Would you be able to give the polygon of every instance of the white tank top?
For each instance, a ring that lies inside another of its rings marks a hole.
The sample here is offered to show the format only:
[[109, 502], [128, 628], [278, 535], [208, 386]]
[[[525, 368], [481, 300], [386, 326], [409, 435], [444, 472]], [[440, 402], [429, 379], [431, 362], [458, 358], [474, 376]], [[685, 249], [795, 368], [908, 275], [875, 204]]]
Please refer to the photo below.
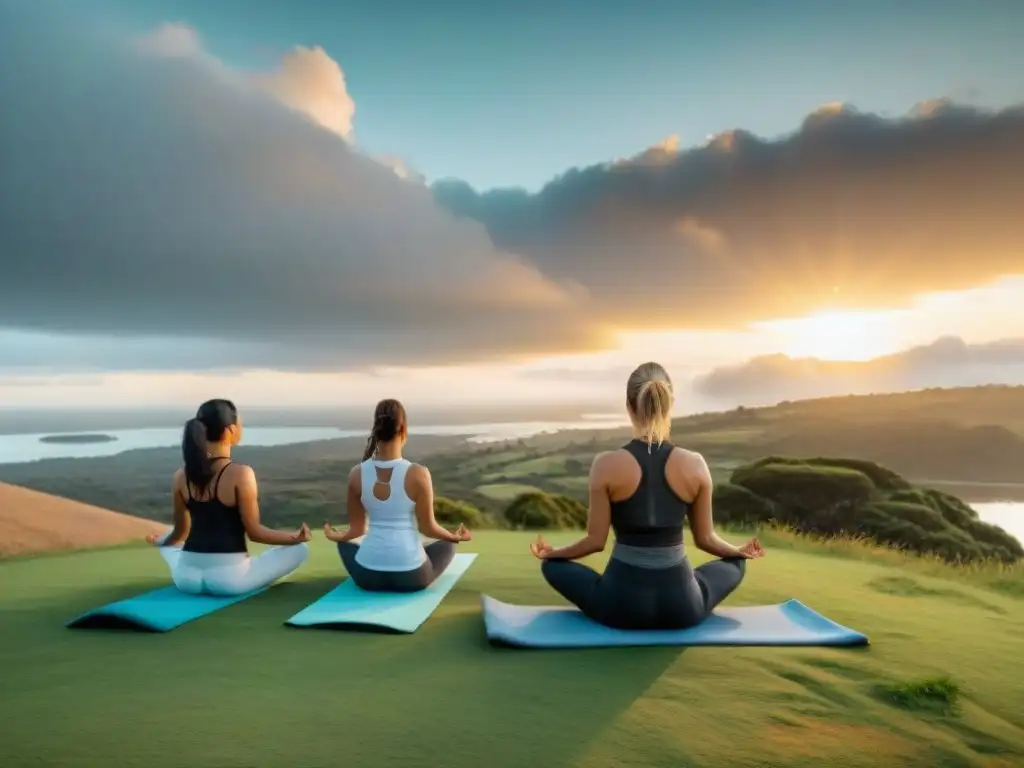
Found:
[[[416, 505], [405, 492], [405, 479], [410, 463], [407, 459], [398, 459], [382, 461], [370, 458], [361, 464], [361, 501], [367, 514], [368, 530], [359, 546], [355, 559], [358, 564], [368, 569], [380, 571], [410, 571], [418, 568], [428, 559], [419, 534], [414, 510]], [[374, 486], [378, 481], [376, 468], [392, 469], [391, 477], [387, 485], [391, 488], [387, 500], [380, 500], [373, 493]]]

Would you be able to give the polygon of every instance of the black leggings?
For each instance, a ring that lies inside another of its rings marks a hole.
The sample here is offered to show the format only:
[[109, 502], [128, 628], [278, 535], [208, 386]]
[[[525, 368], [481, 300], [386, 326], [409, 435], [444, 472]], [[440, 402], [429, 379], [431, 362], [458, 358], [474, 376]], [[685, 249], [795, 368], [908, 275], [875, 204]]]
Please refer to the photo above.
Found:
[[693, 569], [687, 560], [669, 568], [653, 569], [636, 567], [612, 558], [601, 575], [579, 562], [561, 560], [543, 560], [542, 572], [548, 583], [566, 599], [577, 606], [588, 618], [607, 626], [623, 629], [681, 629], [695, 626], [708, 617], [716, 607], [738, 587], [745, 573], [745, 558], [729, 558], [711, 561]]
[[428, 558], [419, 568], [409, 571], [379, 571], [366, 568], [355, 561], [360, 544], [351, 541], [338, 543], [338, 549], [345, 568], [349, 575], [357, 586], [368, 591], [413, 592], [422, 590], [431, 585], [437, 577], [441, 575], [451, 562], [455, 553], [455, 543], [436, 539], [424, 548]]

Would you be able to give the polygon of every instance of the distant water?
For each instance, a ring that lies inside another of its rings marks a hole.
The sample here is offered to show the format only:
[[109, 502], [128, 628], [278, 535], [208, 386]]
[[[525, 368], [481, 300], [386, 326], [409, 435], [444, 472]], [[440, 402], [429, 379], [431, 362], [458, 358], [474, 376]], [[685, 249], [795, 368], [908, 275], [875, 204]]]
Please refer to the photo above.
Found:
[[[42, 459], [63, 458], [89, 458], [111, 456], [130, 450], [180, 446], [182, 434], [181, 427], [119, 430], [91, 430], [87, 433], [72, 432], [0, 435], [0, 464], [25, 463]], [[569, 422], [520, 422], [484, 424], [427, 426], [416, 428], [415, 433], [439, 436], [465, 435], [469, 441], [478, 443], [523, 438], [570, 429], [611, 429], [624, 427], [623, 417], [596, 415]], [[243, 444], [247, 446], [278, 446], [333, 439], [365, 436], [366, 430], [347, 430], [330, 427], [245, 427]], [[43, 443], [40, 438], [56, 434], [66, 435], [83, 434], [105, 434], [117, 439], [113, 441], [92, 443]]]
[[986, 522], [996, 525], [1002, 528], [1008, 533], [1024, 543], [1024, 502], [987, 502], [985, 503], [971, 503], [970, 506], [978, 512], [979, 518]]

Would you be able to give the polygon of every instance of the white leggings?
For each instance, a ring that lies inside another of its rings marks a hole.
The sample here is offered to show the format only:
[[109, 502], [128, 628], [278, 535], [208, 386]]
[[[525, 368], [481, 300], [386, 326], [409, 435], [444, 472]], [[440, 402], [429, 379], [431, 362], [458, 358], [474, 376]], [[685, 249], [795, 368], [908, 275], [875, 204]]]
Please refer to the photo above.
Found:
[[[183, 551], [181, 547], [159, 547], [159, 551], [169, 567], [174, 585], [180, 590], [190, 594], [239, 595], [267, 586], [294, 571], [308, 558], [309, 545], [303, 542], [295, 545], [271, 547], [253, 558], [246, 553], [199, 553]], [[171, 533], [171, 528], [162, 538]]]

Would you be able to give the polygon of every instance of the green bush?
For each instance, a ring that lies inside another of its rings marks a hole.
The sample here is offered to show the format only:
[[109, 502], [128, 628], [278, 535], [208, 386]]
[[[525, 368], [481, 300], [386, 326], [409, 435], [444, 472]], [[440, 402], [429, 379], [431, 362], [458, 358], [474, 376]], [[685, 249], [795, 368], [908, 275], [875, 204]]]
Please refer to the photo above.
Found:
[[870, 498], [875, 488], [870, 479], [859, 471], [839, 467], [813, 466], [795, 463], [773, 463], [756, 466], [750, 465], [736, 469], [732, 475], [732, 482], [773, 503], [779, 520], [796, 525], [809, 516], [817, 516], [839, 505], [854, 506]]
[[867, 476], [876, 488], [888, 490], [911, 489], [911, 484], [898, 474], [874, 462], [859, 459], [843, 458], [819, 457], [803, 459], [799, 458], [776, 456], [770, 456], [747, 465], [746, 469], [755, 469], [769, 465], [800, 465], [814, 467], [845, 469], [853, 470]]
[[510, 502], [504, 513], [505, 520], [511, 528], [531, 530], [570, 528], [585, 528], [587, 520], [587, 508], [581, 502], [563, 495], [540, 492], [528, 492], [518, 496]]
[[437, 521], [443, 525], [456, 525], [463, 524], [472, 529], [481, 527], [484, 520], [483, 514], [480, 510], [468, 503], [438, 496], [434, 501], [434, 514]]
[[878, 501], [871, 506], [886, 516], [904, 519], [915, 524], [926, 531], [939, 532], [949, 529], [950, 525], [941, 515], [929, 506], [897, 501]]
[[960, 562], [996, 559], [1011, 563], [1024, 557], [1022, 544], [1000, 528], [980, 521], [975, 511], [957, 497], [932, 489], [916, 488], [897, 475], [871, 462], [841, 459], [801, 459], [773, 456], [736, 469], [732, 476], [733, 485], [724, 485], [720, 495], [716, 488], [716, 508], [722, 521], [750, 522], [776, 520], [803, 532], [824, 535], [855, 534], [867, 536], [879, 543]]
[[725, 525], [732, 524], [742, 526], [766, 522], [774, 517], [774, 507], [771, 502], [742, 486], [729, 483], [720, 483], [713, 488], [713, 517], [716, 522]]

